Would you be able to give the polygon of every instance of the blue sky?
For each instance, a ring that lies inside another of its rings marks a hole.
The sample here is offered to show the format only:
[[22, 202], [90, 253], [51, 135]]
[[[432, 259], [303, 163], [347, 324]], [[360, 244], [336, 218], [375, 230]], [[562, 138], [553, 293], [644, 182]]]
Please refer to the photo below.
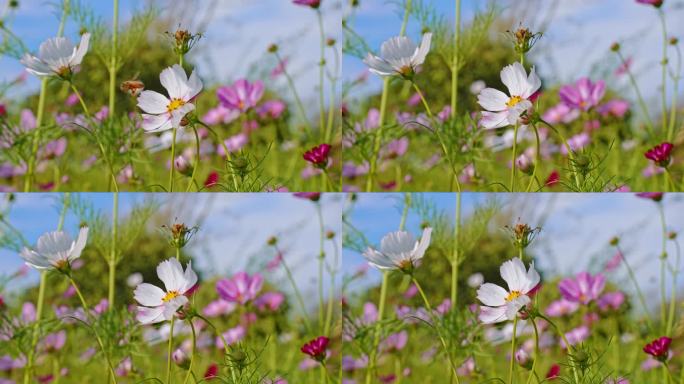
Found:
[[[269, 237], [278, 236], [287, 261], [303, 291], [315, 289], [316, 263], [319, 246], [319, 229], [314, 203], [294, 197], [290, 194], [155, 194], [154, 198], [160, 203], [160, 212], [169, 210], [170, 220], [174, 218], [189, 225], [205, 218], [200, 230], [187, 249], [195, 258], [194, 267], [209, 276], [216, 275], [228, 276], [240, 270], [246, 270], [251, 273], [260, 271], [258, 267], [274, 256], [264, 247]], [[60, 203], [56, 194], [18, 194], [8, 216], [10, 222], [33, 244], [42, 233], [55, 230], [59, 216]], [[322, 203], [325, 228], [340, 234], [341, 230], [340, 210], [342, 195], [325, 194]], [[13, 273], [24, 263], [16, 252], [2, 249], [0, 253], [0, 274]], [[79, 195], [109, 216], [111, 212], [112, 193], [87, 193]], [[124, 217], [135, 203], [143, 202], [146, 196], [138, 193], [122, 193], [120, 197], [120, 216]], [[289, 287], [281, 271], [266, 274], [266, 278], [284, 288]], [[76, 234], [79, 223], [71, 213], [66, 218], [64, 230]], [[9, 289], [17, 289], [37, 281], [38, 273], [31, 271], [28, 277]], [[332, 260], [334, 248], [328, 240], [325, 246], [326, 252]], [[123, 255], [124, 260], [135, 255]], [[0, 195], [0, 201], [5, 201], [4, 196]]]
[[[661, 46], [662, 39], [657, 13], [650, 7], [638, 4], [632, 0], [560, 0], [548, 29], [531, 54], [543, 79], [553, 85], [563, 82], [572, 82], [583, 76], [589, 76], [596, 80], [603, 65], [612, 69], [617, 68], [616, 56], [608, 49], [613, 42], [618, 41], [622, 43], [625, 56], [633, 58], [633, 67], [643, 94], [649, 102], [656, 102], [659, 95]], [[395, 12], [397, 0], [364, 0], [357, 11], [354, 26], [355, 30], [367, 40], [372, 49], [378, 50], [383, 41], [398, 34], [401, 26], [401, 15]], [[537, 1], [534, 15], [515, 9], [533, 1], [496, 0], [498, 6], [517, 15], [516, 19], [536, 32], [541, 19], [555, 1]], [[677, 0], [668, 0], [665, 6], [669, 35], [684, 38], [684, 23], [679, 22], [684, 16], [684, 2]], [[455, 0], [423, 0], [431, 5], [452, 24], [455, 17]], [[367, 69], [361, 60], [354, 57], [345, 56], [344, 74], [346, 79], [355, 79]], [[606, 78], [609, 86], [628, 99], [633, 99], [633, 91], [628, 85], [627, 78], [618, 79], [611, 77]], [[485, 7], [487, 1], [475, 0], [462, 0], [463, 23], [468, 24], [477, 8]], [[370, 86], [358, 91], [363, 93], [377, 91], [381, 83], [376, 75], [370, 75]], [[417, 21], [409, 22], [408, 34], [415, 42], [421, 37]], [[517, 22], [509, 28], [518, 27]], [[670, 52], [674, 61], [674, 51]]]
[[[548, 215], [542, 231], [530, 250], [536, 258], [536, 266], [548, 276], [569, 276], [585, 270], [595, 273], [601, 271], [604, 262], [614, 255], [614, 250], [608, 245], [611, 237], [620, 236], [625, 255], [635, 270], [645, 292], [657, 292], [661, 230], [656, 204], [649, 200], [638, 198], [630, 193], [577, 194], [557, 193], [517, 194], [490, 194], [464, 193], [462, 203], [464, 218], [472, 213], [475, 205], [492, 198], [497, 199], [503, 209], [511, 212], [510, 216], [533, 226], [541, 225], [542, 215]], [[352, 223], [367, 236], [371, 243], [378, 244], [386, 233], [397, 230], [401, 215], [402, 194], [360, 194], [358, 202], [350, 217]], [[680, 232], [684, 229], [684, 216], [677, 214], [684, 209], [684, 195], [666, 195], [664, 202], [668, 230]], [[453, 220], [455, 204], [455, 193], [430, 193], [423, 195]], [[363, 256], [346, 248], [342, 257], [346, 273], [352, 273], [365, 263]], [[355, 289], [378, 284], [381, 275], [371, 267], [366, 278]], [[412, 213], [408, 218], [406, 228], [418, 237], [420, 233], [420, 218]], [[623, 270], [609, 278], [620, 287], [629, 291], [631, 287]], [[674, 260], [674, 247], [669, 250]], [[466, 257], [479, 257], [476, 253]], [[511, 247], [511, 257], [515, 256]]]

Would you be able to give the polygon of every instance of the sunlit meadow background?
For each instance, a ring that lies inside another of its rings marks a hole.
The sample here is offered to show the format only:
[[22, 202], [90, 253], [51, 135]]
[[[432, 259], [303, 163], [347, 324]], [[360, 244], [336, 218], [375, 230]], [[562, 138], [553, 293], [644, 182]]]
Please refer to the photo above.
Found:
[[[0, 215], [0, 335], [0, 383], [46, 383], [107, 382], [106, 363], [89, 328], [68, 316], [79, 313], [80, 303], [63, 275], [53, 271], [47, 274], [45, 304], [42, 319], [36, 323], [35, 308], [38, 296], [39, 273], [25, 266], [18, 253], [23, 242], [32, 247], [40, 234], [57, 229], [65, 198], [69, 199], [63, 229], [75, 236], [79, 226], [88, 225], [90, 229], [88, 243], [81, 258], [74, 265], [73, 276], [95, 316], [86, 321], [99, 331], [115, 369], [117, 383], [166, 382], [169, 322], [144, 327], [136, 321], [133, 290], [142, 281], [158, 285], [156, 269], [158, 262], [175, 257], [175, 248], [169, 244], [169, 226], [177, 222], [200, 228], [181, 251], [182, 265], [190, 261], [199, 278], [198, 288], [193, 295], [193, 307], [212, 322], [230, 343], [231, 355], [224, 355], [222, 345], [210, 328], [199, 319], [193, 320], [197, 330], [197, 353], [191, 375], [172, 360], [172, 382], [205, 382], [213, 366], [216, 382], [245, 383], [292, 383], [319, 382], [321, 375], [319, 364], [300, 351], [302, 344], [324, 334], [324, 322], [331, 342], [328, 351], [327, 368], [331, 377], [338, 376], [340, 319], [339, 311], [341, 232], [341, 196], [323, 195], [318, 202], [286, 194], [273, 195], [237, 194], [170, 195], [156, 194], [122, 194], [119, 198], [116, 242], [112, 249], [112, 194], [3, 194]], [[231, 279], [239, 272], [263, 278], [263, 287], [244, 305], [220, 301], [215, 286], [218, 279]], [[191, 355], [191, 331], [186, 321], [177, 320], [172, 350], [180, 349], [185, 355], [185, 368]], [[34, 374], [22, 382], [33, 329], [38, 333]], [[115, 305], [109, 305], [110, 252], [113, 248], [116, 254], [113, 297]], [[238, 353], [244, 353], [244, 371], [234, 380], [228, 371]], [[323, 295], [324, 315], [329, 321], [319, 319], [319, 294]], [[319, 275], [319, 254], [324, 254], [323, 276]], [[293, 282], [305, 301], [298, 301]]]
[[[682, 190], [682, 174], [679, 151], [682, 126], [681, 43], [677, 41], [684, 32], [681, 19], [684, 14], [684, 3], [677, 0], [666, 0], [658, 12], [654, 6], [626, 0], [512, 1], [362, 0], [347, 8], [345, 15], [344, 80], [344, 119], [343, 188], [350, 191], [443, 191], [470, 190], [503, 191], [549, 191]], [[525, 27], [539, 39], [524, 56], [526, 69], [535, 68], [542, 81], [541, 91], [534, 104], [534, 112], [552, 124], [560, 135], [538, 123], [541, 151], [536, 150], [535, 137], [531, 129], [519, 132], [519, 142], [515, 154], [519, 161], [513, 185], [511, 177], [513, 126], [485, 131], [479, 124], [481, 108], [477, 103], [477, 94], [486, 86], [507, 92], [499, 77], [501, 68], [521, 59], [514, 49], [514, 32]], [[417, 43], [425, 32], [433, 32], [431, 50], [414, 79], [436, 119], [430, 121], [420, 97], [408, 81], [395, 76], [387, 83], [385, 112], [382, 120], [383, 79], [369, 72], [362, 60], [368, 53], [379, 54], [382, 42], [400, 34], [402, 27], [409, 38]], [[552, 108], [559, 104], [558, 88], [584, 78], [605, 83], [606, 92], [597, 104], [585, 113], [551, 114]], [[669, 170], [673, 180], [668, 182], [664, 169], [643, 157], [647, 150], [663, 142], [672, 142], [675, 148]], [[565, 137], [574, 153], [574, 160], [564, 154], [561, 136]], [[458, 43], [454, 34], [458, 4], [461, 10]], [[663, 49], [666, 49], [665, 91], [663, 87]], [[455, 99], [451, 93], [454, 78], [452, 68], [457, 68]], [[533, 177], [533, 165], [538, 151], [542, 158]], [[666, 23], [665, 38], [661, 26], [660, 10]], [[610, 48], [615, 42], [620, 45], [619, 55]], [[371, 171], [376, 160], [376, 172]]]
[[[647, 343], [666, 334], [667, 318], [661, 317], [660, 256], [666, 246], [665, 305], [674, 304], [673, 326], [668, 336], [673, 338], [669, 366], [675, 382], [680, 382], [682, 373], [681, 346], [682, 330], [681, 313], [682, 281], [680, 277], [679, 235], [684, 222], [680, 214], [684, 201], [680, 195], [665, 195], [661, 203], [629, 194], [494, 194], [462, 193], [457, 209], [458, 195], [441, 193], [381, 194], [358, 194], [345, 205], [344, 271], [350, 283], [345, 286], [342, 370], [349, 383], [383, 382], [392, 383], [530, 383], [545, 382], [580, 383], [667, 383], [662, 366], [641, 350]], [[530, 367], [535, 355], [533, 329], [529, 321], [519, 321], [516, 351], [523, 350], [527, 355], [527, 362], [514, 361], [513, 381], [509, 381], [512, 321], [486, 326], [478, 320], [477, 289], [484, 281], [507, 287], [498, 273], [501, 263], [518, 255], [513, 230], [517, 224], [528, 224], [532, 229], [539, 228], [530, 246], [523, 250], [523, 259], [526, 265], [532, 262], [541, 275], [541, 286], [534, 300], [539, 311], [554, 321], [574, 346], [570, 355], [559, 346], [559, 337], [548, 324], [539, 318], [541, 355], [532, 375]], [[384, 315], [378, 322], [382, 273], [368, 264], [361, 254], [367, 247], [379, 247], [383, 236], [400, 228], [403, 216], [406, 229], [418, 238], [424, 226], [433, 227], [431, 244], [414, 274], [435, 311], [431, 317], [409, 276], [397, 271], [389, 272]], [[559, 306], [558, 282], [564, 278], [574, 278], [580, 271], [604, 277], [607, 282], [598, 299], [587, 305]], [[450, 375], [449, 361], [439, 338], [441, 332], [460, 379]], [[379, 345], [376, 369], [368, 373], [368, 360], [374, 345]], [[576, 380], [571, 372], [572, 360], [586, 367]], [[462, 218], [458, 239], [453, 235], [456, 215]], [[455, 292], [452, 287], [454, 256], [458, 259]], [[646, 299], [646, 307], [638, 300], [635, 280]], [[666, 236], [665, 240], [658, 207], [663, 207]], [[635, 281], [629, 278], [628, 265], [633, 270]], [[560, 369], [557, 379], [552, 379], [554, 369]], [[408, 195], [411, 206], [405, 210]]]
[[[266, 191], [339, 190], [339, 125], [340, 77], [341, 2], [327, 1], [317, 10], [288, 1], [200, 0], [181, 1], [161, 0], [142, 1], [124, 0], [117, 1], [119, 7], [115, 111], [109, 111], [111, 101], [109, 96], [114, 2], [89, 0], [39, 0], [13, 1], [0, 3], [2, 26], [1, 58], [2, 150], [0, 154], [0, 188], [9, 191], [148, 191], [155, 192], [172, 190], [169, 180], [172, 132], [146, 133], [139, 127], [140, 112], [135, 99], [118, 88], [126, 80], [141, 80], [147, 89], [165, 93], [159, 82], [160, 71], [180, 61], [174, 50], [176, 31], [202, 35], [183, 59], [187, 75], [196, 70], [205, 86], [195, 101], [197, 117], [212, 130], [196, 124], [200, 138], [200, 162], [193, 182], [191, 176], [197, 153], [192, 125], [178, 130], [175, 153], [178, 163], [174, 172], [174, 191]], [[88, 32], [93, 35], [88, 53], [73, 80], [95, 120], [87, 121], [76, 96], [65, 81], [49, 80], [43, 124], [35, 129], [40, 80], [26, 72], [18, 60], [25, 52], [36, 53], [41, 42], [57, 35], [64, 19], [64, 36], [77, 44], [80, 33]], [[263, 84], [264, 92], [253, 108], [244, 113], [229, 113], [217, 99], [217, 88], [233, 86], [240, 79]], [[329, 179], [301, 157], [305, 151], [324, 143], [332, 145], [328, 166]], [[35, 176], [26, 181], [35, 136], [39, 142]], [[227, 160], [221, 142], [225, 142], [231, 156]], [[320, 68], [321, 56], [325, 61], [321, 85]], [[318, 12], [323, 23], [323, 32], [319, 29]]]

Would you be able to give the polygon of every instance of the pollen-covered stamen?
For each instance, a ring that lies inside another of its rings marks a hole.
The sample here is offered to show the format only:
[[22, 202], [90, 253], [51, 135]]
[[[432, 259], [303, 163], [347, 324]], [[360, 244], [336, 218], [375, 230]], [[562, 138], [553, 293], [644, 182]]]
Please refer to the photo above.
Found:
[[56, 269], [61, 270], [69, 266], [68, 260], [64, 259], [59, 259], [53, 263], [53, 265]]
[[506, 104], [509, 108], [512, 107], [513, 107], [519, 103], [523, 100], [522, 97], [518, 96], [512, 96]]
[[522, 295], [523, 294], [519, 291], [511, 291], [505, 300], [508, 302], [510, 302], [516, 299]]
[[167, 107], [167, 111], [170, 113], [186, 104], [186, 102], [184, 100], [176, 98], [173, 98], [170, 103]]
[[402, 67], [401, 67], [398, 72], [402, 75], [404, 76], [408, 76], [412, 74], [413, 74], [413, 69], [411, 66], [407, 65]]
[[71, 74], [71, 68], [68, 66], [61, 66], [56, 72], [57, 75], [62, 78], [68, 78]]
[[168, 302], [181, 295], [180, 294], [178, 291], [169, 291], [162, 299], [163, 302]]
[[401, 260], [397, 265], [398, 268], [403, 271], [410, 270], [413, 266], [413, 261], [409, 259], [403, 259], [405, 260]]

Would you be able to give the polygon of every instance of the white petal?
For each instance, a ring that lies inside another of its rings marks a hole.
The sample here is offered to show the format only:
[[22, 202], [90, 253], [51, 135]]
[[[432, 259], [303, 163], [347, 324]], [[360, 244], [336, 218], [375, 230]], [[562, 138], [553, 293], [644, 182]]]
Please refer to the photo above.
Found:
[[506, 315], [509, 320], [514, 320], [521, 308], [527, 305], [531, 301], [529, 297], [525, 295], [518, 297], [510, 302], [506, 303]]
[[501, 73], [501, 80], [507, 87], [511, 96], [521, 96], [528, 88], [527, 75], [525, 70], [519, 62], [516, 62], [511, 65], [504, 67]]
[[69, 253], [69, 261], [72, 261], [78, 258], [81, 254], [86, 245], [89, 231], [88, 227], [82, 227], [79, 232], [79, 234], [76, 240], [72, 245], [72, 249]]
[[185, 286], [182, 292], [181, 293], [183, 294], [193, 287], [197, 282], [198, 278], [196, 274], [193, 270], [192, 268], [191, 261], [190, 263], [189, 261], [184, 274]]
[[486, 283], [481, 285], [477, 292], [477, 299], [481, 301], [484, 305], [488, 306], [492, 306], [496, 307], [505, 305], [508, 292], [503, 288], [497, 285], [490, 283]]
[[165, 286], [167, 292], [174, 291], [181, 292], [185, 285], [184, 273], [181, 264], [175, 258], [171, 258], [160, 263], [157, 268], [157, 272], [158, 276]]
[[164, 321], [163, 313], [164, 307], [160, 306], [151, 308], [138, 306], [137, 309], [137, 313], [136, 317], [139, 322], [143, 324], [151, 324], [160, 322]]
[[28, 72], [33, 74], [37, 76], [49, 76], [53, 74], [49, 67], [38, 58], [27, 53], [22, 58], [20, 61], [21, 64], [25, 66]]
[[483, 111], [481, 121], [480, 119], [480, 124], [483, 128], [488, 129], [493, 129], [505, 127], [509, 125], [508, 119], [509, 111], [497, 112], [491, 112]]
[[368, 248], [363, 254], [363, 257], [366, 258], [371, 266], [373, 266], [381, 270], [390, 270], [397, 269], [397, 266], [388, 258], [380, 252], [372, 248]]
[[526, 90], [520, 96], [526, 99], [532, 96], [536, 92], [540, 89], [541, 85], [541, 80], [536, 74], [535, 69], [533, 66], [527, 80], [528, 85]]
[[20, 254], [25, 261], [27, 265], [36, 269], [42, 270], [43, 269], [50, 269], [55, 268], [50, 264], [49, 260], [34, 251], [24, 247]]
[[423, 35], [421, 44], [416, 50], [411, 60], [411, 63], [414, 68], [420, 65], [425, 61], [426, 57], [430, 50], [432, 33], [427, 33]]
[[527, 272], [523, 263], [520, 258], [517, 257], [503, 263], [500, 268], [500, 273], [502, 277], [508, 285], [509, 291], [514, 291], [523, 292], [527, 286], [528, 282], [527, 277]]
[[416, 247], [412, 253], [412, 257], [413, 261], [422, 259], [426, 251], [430, 244], [432, 229], [431, 227], [424, 228], [422, 236], [419, 242], [416, 243], [414, 247]]
[[72, 239], [68, 233], [61, 231], [53, 231], [41, 235], [37, 242], [36, 251], [40, 254], [46, 257], [53, 255], [59, 254], [60, 257], [66, 258], [67, 255], [72, 246]]
[[518, 120], [522, 113], [526, 111], [532, 107], [532, 103], [527, 100], [523, 100], [514, 106], [508, 109], [507, 120], [509, 124], [514, 125]]
[[85, 33], [81, 36], [81, 40], [78, 47], [73, 54], [69, 61], [70, 67], [74, 67], [80, 64], [88, 50], [89, 45], [90, 33]]
[[163, 299], [166, 294], [162, 289], [151, 284], [146, 283], [142, 283], [137, 286], [134, 291], [134, 298], [139, 304], [150, 307], [154, 307], [159, 306], [163, 304]]
[[139, 95], [137, 104], [144, 112], [157, 115], [162, 114], [167, 112], [170, 101], [168, 98], [158, 92], [146, 90]]
[[183, 96], [188, 94], [188, 81], [187, 76], [183, 68], [178, 64], [173, 65], [175, 66], [163, 70], [160, 75], [160, 79], [161, 83], [168, 92], [170, 99], [183, 99]]
[[503, 111], [507, 109], [507, 103], [510, 98], [504, 93], [498, 90], [491, 88], [486, 88], [480, 92], [478, 96], [478, 103], [485, 109], [489, 111], [496, 112]]
[[163, 315], [166, 320], [171, 320], [175, 314], [178, 310], [180, 308], [188, 302], [188, 297], [180, 295], [176, 297], [168, 302], [164, 303], [163, 310]]
[[527, 275], [528, 285], [525, 293], [527, 293], [538, 285], [540, 281], [540, 276], [539, 274], [534, 267], [534, 262], [531, 262], [530, 267], [527, 273]]
[[393, 259], [396, 257], [403, 257], [404, 255], [408, 256], [415, 246], [416, 242], [414, 237], [410, 232], [402, 231], [395, 231], [384, 236], [381, 241], [380, 251], [385, 255]]
[[383, 76], [390, 76], [396, 74], [392, 66], [382, 59], [369, 53], [363, 61], [365, 64], [369, 66], [369, 71], [378, 75]]
[[384, 42], [381, 47], [381, 56], [388, 62], [405, 60], [406, 65], [410, 63], [410, 59], [416, 51], [416, 46], [408, 37], [402, 36], [396, 36]]
[[163, 131], [167, 130], [172, 129], [171, 119], [171, 115], [167, 113], [163, 113], [165, 114], [155, 115], [143, 114], [142, 116], [143, 118], [142, 127], [145, 131], [149, 132], [156, 131]]
[[188, 101], [192, 99], [200, 93], [203, 87], [202, 82], [194, 70], [189, 78], [188, 85], [188, 92], [185, 96], [183, 100]]
[[480, 311], [479, 318], [481, 322], [487, 324], [491, 324], [501, 322], [507, 320], [506, 313], [506, 307], [491, 307], [481, 306]]
[[74, 50], [73, 44], [65, 37], [54, 37], [56, 38], [51, 38], [42, 43], [39, 48], [39, 55], [40, 59], [46, 62], [49, 61], [56, 61], [63, 58], [65, 59], [70, 58]]

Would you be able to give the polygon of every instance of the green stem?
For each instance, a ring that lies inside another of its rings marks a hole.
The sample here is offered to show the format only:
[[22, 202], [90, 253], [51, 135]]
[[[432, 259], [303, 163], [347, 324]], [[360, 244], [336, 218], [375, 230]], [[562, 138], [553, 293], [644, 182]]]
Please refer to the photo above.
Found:
[[187, 384], [187, 383], [189, 379], [192, 374], [193, 365], [195, 357], [196, 349], [196, 333], [194, 325], [191, 319], [188, 319], [188, 322], [191, 328], [192, 340], [192, 349], [189, 366], [188, 367], [186, 376], [183, 382], [183, 384]]
[[113, 117], [115, 113], [116, 88], [117, 66], [118, 31], [119, 5], [119, 0], [113, 0], [113, 25], [111, 45], [111, 58], [109, 70], [109, 116]]
[[422, 91], [414, 81], [411, 81], [412, 84], [414, 88], [418, 94], [420, 98], [428, 116], [431, 120], [434, 116], [427, 102]]
[[[543, 319], [549, 323], [556, 331], [559, 335], [565, 344], [569, 354], [573, 348], [567, 339], [564, 333], [559, 329], [557, 325], [546, 316], [541, 314], [537, 314], [537, 316]], [[575, 382], [575, 383], [579, 383], [579, 378], [575, 361], [571, 357], [570, 362], [570, 366], [571, 366]]]
[[677, 277], [679, 273], [680, 263], [680, 252], [679, 243], [675, 240], [676, 252], [676, 263], [674, 267], [671, 272], [672, 280], [672, 296], [670, 300], [670, 304], [668, 318], [666, 335], [670, 336], [672, 333], [676, 312], [677, 292]]
[[[44, 116], [47, 93], [47, 87], [48, 77], [41, 78], [41, 84], [38, 104], [36, 116], [36, 130], [32, 138], [31, 149], [31, 157], [29, 158], [26, 178], [24, 180], [24, 192], [29, 192], [31, 191], [40, 141], [40, 128], [42, 125]], [[70, 4], [70, 0], [63, 0], [62, 5], [62, 13], [59, 26], [58, 28], [57, 37], [62, 37], [64, 33], [64, 29], [69, 12]]]
[[[286, 262], [283, 255], [281, 262], [286, 273], [286, 275], [292, 286], [296, 297], [299, 304], [301, 306], [302, 314], [307, 332], [312, 333], [312, 328], [309, 320], [307, 311], [305, 303], [291, 272], [291, 271]], [[276, 252], [280, 252], [277, 250], [276, 248]]]
[[568, 153], [568, 157], [571, 164], [571, 168], [572, 168], [576, 186], [579, 192], [581, 188], [579, 179], [579, 175], [577, 170], [574, 155], [574, 153], [568, 143], [564, 136], [554, 127], [549, 123], [543, 120], [539, 121], [548, 127], [558, 135], [562, 142], [565, 148]]
[[316, 202], [316, 209], [319, 225], [319, 252], [318, 259], [319, 263], [318, 278], [319, 310], [319, 322], [325, 329], [324, 321], [325, 317], [324, 310], [325, 307], [324, 302], [323, 277], [324, 273], [325, 255], [324, 247], [325, 233], [321, 205]]
[[513, 384], [514, 365], [515, 359], [515, 353], [517, 330], [518, 316], [516, 315], [513, 322], [513, 329], [511, 341], [510, 357], [509, 370], [508, 380], [509, 384]]
[[457, 116], [457, 93], [459, 81], [459, 53], [461, 29], [461, 0], [456, 0], [454, 35], [454, 40], [452, 66], [451, 71], [452, 75], [451, 90], [451, 111], [452, 117]]
[[293, 79], [285, 67], [285, 64], [283, 60], [277, 52], [275, 52], [275, 55], [279, 63], [279, 64], [283, 66], [283, 74], [286, 78], [288, 84], [293, 93], [297, 107], [300, 113], [308, 133], [311, 133], [312, 129], [311, 124], [307, 115], [304, 106], [298, 93]]
[[620, 51], [616, 51], [619, 57], [632, 86], [634, 88], [637, 98], [638, 103], [644, 115], [645, 120], [649, 135], [653, 136], [654, 130], [653, 122], [649, 114], [648, 108], [644, 100], [635, 78], [630, 69], [628, 64], [623, 56]]
[[[229, 352], [228, 344], [224, 337], [222, 333], [218, 331], [218, 330], [213, 323], [203, 316], [199, 314], [194, 315], [201, 319], [211, 327], [215, 332], [222, 342], [223, 344], [225, 353], [228, 354]], [[233, 382], [233, 383], [237, 383], [235, 368], [232, 363], [229, 366]]]
[[666, 89], [668, 63], [667, 48], [668, 43], [666, 22], [665, 15], [662, 9], [658, 9], [658, 13], [660, 17], [662, 30], [662, 36], [663, 40], [662, 45], [662, 53], [663, 55], [661, 64], [662, 68], [662, 79], [661, 96], [662, 102], [661, 106], [662, 124], [662, 130], [664, 134], [668, 128], [667, 101], [667, 87]]
[[616, 248], [622, 258], [622, 262], [627, 270], [629, 276], [636, 289], [637, 295], [646, 315], [647, 322], [650, 330], [653, 330], [652, 322], [649, 309], [646, 303], [645, 297], [639, 285], [634, 272], [632, 268], [624, 254], [618, 244]]
[[110, 310], [114, 310], [115, 300], [115, 283], [117, 259], [117, 250], [116, 250], [118, 235], [118, 217], [119, 195], [117, 191], [113, 195], [112, 218], [112, 234], [109, 263], [109, 278], [108, 301]]
[[536, 377], [536, 370], [537, 362], [540, 358], [539, 343], [539, 334], [537, 326], [533, 317], [531, 320], [533, 326], [534, 332], [535, 352], [534, 359], [531, 370], [530, 374], [528, 377], [527, 384], [531, 384], [532, 377]]
[[526, 192], [530, 193], [533, 182], [536, 180], [538, 169], [541, 164], [541, 156], [540, 139], [538, 131], [536, 125], [532, 125], [535, 135], [536, 141], [536, 145], [535, 162], [532, 175], [529, 182]]
[[[196, 122], [204, 127], [208, 129], [209, 132], [213, 133], [225, 152], [227, 161], [230, 163], [232, 162], [232, 156], [226, 145], [224, 140], [221, 140], [211, 128], [206, 124], [201, 121], [197, 120]], [[233, 173], [231, 169], [231, 175], [233, 183], [234, 188], [234, 192], [239, 192], [239, 188], [237, 178], [234, 172]]]
[[76, 87], [73, 82], [70, 82], [70, 87], [74, 93], [77, 97], [82, 108], [85, 114], [88, 119], [91, 119], [91, 115], [87, 106], [81, 94]]
[[[99, 346], [104, 356], [107, 363], [110, 376], [112, 381], [116, 384], [117, 382], [116, 375], [108, 353], [97, 331], [94, 327], [91, 327], [95, 336]], [[87, 316], [92, 316], [89, 307], [86, 302], [81, 292], [76, 283], [71, 276], [67, 276], [76, 293]]]
[[381, 96], [381, 100], [378, 123], [378, 126], [374, 135], [373, 144], [373, 152], [370, 161], [369, 172], [366, 181], [366, 185], [365, 192], [373, 192], [374, 181], [377, 170], [377, 162], [383, 138], [383, 132], [384, 120], [386, 112], [389, 89], [389, 78], [383, 78], [383, 88]]
[[174, 127], [172, 131], [171, 155], [171, 160], [169, 176], [169, 185], [168, 192], [173, 192], [174, 179], [175, 167], [175, 158], [176, 144], [177, 128]]
[[453, 253], [451, 265], [451, 300], [452, 310], [457, 309], [458, 287], [459, 270], [460, 258], [460, 249], [461, 215], [461, 201], [462, 195], [460, 191], [456, 193], [456, 198], [455, 221], [453, 237]]
[[383, 270], [382, 275], [382, 279], [379, 303], [378, 308], [378, 314], [374, 331], [374, 339], [370, 356], [369, 357], [369, 367], [366, 373], [365, 383], [368, 384], [372, 383], [372, 379], [374, 374], [376, 363], [378, 346], [380, 342], [381, 321], [383, 320], [385, 306], [389, 273]]
[[514, 128], [514, 132], [512, 148], [512, 160], [510, 178], [510, 192], [515, 192], [515, 181], [517, 166], [516, 167], [517, 147], [517, 140], [519, 125], [516, 121]]
[[166, 381], [167, 384], [171, 384], [171, 371], [173, 347], [173, 336], [174, 331], [175, 317], [172, 317], [170, 327], [170, 331], [168, 343], [167, 354], [167, 358]]
[[671, 108], [670, 113], [670, 118], [668, 130], [668, 141], [674, 141], [675, 135], [675, 130], [677, 119], [677, 112], [679, 108], [678, 102], [679, 84], [681, 77], [682, 57], [680, 48], [676, 45], [677, 60], [677, 64], [676, 69], [674, 75], [674, 87], [673, 91]]
[[192, 171], [190, 181], [186, 190], [186, 193], [190, 192], [191, 187], [195, 184], [195, 180], [196, 172], [199, 167], [200, 161], [200, 141], [197, 129], [196, 128], [193, 123], [192, 128], [195, 136], [196, 144], [196, 159], [195, 164]]
[[[662, 249], [660, 257], [660, 262], [661, 266], [660, 273], [660, 282], [661, 304], [661, 321], [665, 322], [667, 318], [667, 307], [666, 284], [666, 275], [667, 253], [666, 247], [667, 235], [667, 230], [664, 210], [662, 204], [658, 202], [658, 208], [660, 220], [662, 231]], [[670, 335], [669, 334], [666, 329], [666, 335]]]
[[[452, 358], [446, 342], [441, 332], [437, 326], [435, 326], [435, 329], [442, 345], [444, 351], [450, 364], [451, 370], [456, 380], [456, 383], [459, 383], [459, 377], [458, 379], [457, 369], [454, 363]], [[418, 291], [423, 301], [426, 308], [431, 316], [433, 316], [433, 312], [432, 307], [429, 302], [421, 286], [415, 277], [411, 276], [412, 280]]]
[[324, 95], [325, 87], [324, 83], [325, 79], [325, 46], [326, 42], [323, 21], [322, 11], [318, 9], [316, 10], [320, 36], [320, 51], [319, 74], [319, 124], [320, 134], [323, 135], [326, 129], [325, 122], [325, 97]]

